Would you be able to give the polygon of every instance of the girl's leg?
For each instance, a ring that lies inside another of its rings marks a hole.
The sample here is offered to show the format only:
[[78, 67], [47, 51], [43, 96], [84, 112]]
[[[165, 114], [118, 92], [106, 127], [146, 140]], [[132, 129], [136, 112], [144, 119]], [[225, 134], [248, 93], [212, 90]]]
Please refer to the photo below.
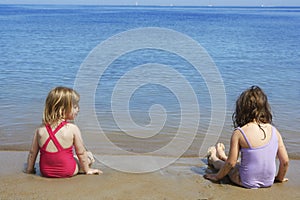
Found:
[[[208, 149], [208, 163], [213, 166], [216, 170], [220, 170], [224, 165], [226, 160], [227, 160], [227, 157], [224, 150], [225, 150], [225, 146], [221, 143], [219, 143], [215, 146], [213, 146]], [[239, 168], [239, 164], [235, 164], [237, 165], [232, 169], [231, 170], [228, 175], [231, 181], [236, 184], [240, 186], [243, 186], [240, 179]], [[225, 160], [222, 160], [223, 159]]]
[[74, 158], [76, 162], [76, 168], [74, 172], [74, 176], [75, 175], [79, 173], [83, 173], [83, 171], [81, 171], [79, 160], [78, 156], [77, 155], [73, 155]]
[[225, 163], [224, 161], [219, 159], [217, 155], [217, 151], [215, 146], [213, 146], [208, 149], [208, 164], [213, 166], [214, 169], [219, 170], [222, 168]]
[[[77, 164], [76, 167], [75, 172], [74, 170], [74, 175], [76, 175], [78, 173], [83, 173], [83, 171], [80, 166], [79, 159], [77, 156], [78, 155], [73, 155], [74, 159], [75, 159]], [[92, 153], [90, 151], [86, 151], [88, 158], [88, 163], [90, 167], [91, 167], [91, 166], [95, 161], [95, 160]]]
[[89, 161], [89, 166], [91, 166], [95, 161], [94, 157], [92, 153], [93, 152], [87, 151], [87, 153]]
[[240, 178], [239, 169], [240, 165], [239, 164], [235, 164], [237, 165], [230, 171], [228, 175], [231, 181], [237, 185], [242, 186], [243, 186]]
[[228, 157], [227, 156], [225, 152], [225, 145], [222, 143], [217, 143], [216, 146], [216, 153], [217, 157], [221, 160], [226, 161]]
[[79, 160], [74, 159], [76, 160], [76, 166], [75, 170], [73, 174], [73, 176], [78, 174], [79, 172], [79, 163], [77, 161]]

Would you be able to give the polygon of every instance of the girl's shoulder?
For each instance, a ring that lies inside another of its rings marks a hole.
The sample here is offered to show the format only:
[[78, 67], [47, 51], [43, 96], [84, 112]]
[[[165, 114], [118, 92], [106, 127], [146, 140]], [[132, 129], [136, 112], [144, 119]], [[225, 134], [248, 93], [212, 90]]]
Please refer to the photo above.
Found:
[[[77, 125], [71, 122], [69, 122], [65, 124], [61, 129], [69, 130], [74, 131], [79, 131], [79, 129]], [[36, 132], [39, 133], [47, 132], [46, 126], [45, 124], [41, 124], [37, 127]]]
[[245, 132], [249, 131], [250, 129], [250, 131], [257, 130], [263, 128], [263, 129], [267, 128], [265, 129], [270, 129], [274, 126], [272, 124], [268, 123], [263, 124], [259, 124], [252, 122], [250, 122], [241, 127], [238, 128], [242, 129]]
[[75, 124], [71, 122], [68, 122], [64, 127], [67, 129], [65, 130], [69, 130], [73, 133], [77, 133], [81, 131], [80, 130], [79, 127]]
[[69, 122], [65, 124], [65, 127], [69, 128], [78, 129], [79, 129], [77, 125], [71, 122]]
[[36, 129], [36, 132], [40, 132], [46, 130], [46, 128], [44, 124], [40, 124]]

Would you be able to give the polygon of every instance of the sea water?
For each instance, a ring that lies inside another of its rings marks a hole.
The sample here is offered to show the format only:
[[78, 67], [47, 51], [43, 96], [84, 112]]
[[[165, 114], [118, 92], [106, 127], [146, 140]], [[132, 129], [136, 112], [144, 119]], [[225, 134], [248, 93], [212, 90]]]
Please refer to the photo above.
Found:
[[[233, 127], [231, 119], [236, 99], [242, 91], [253, 85], [259, 85], [267, 94], [272, 108], [274, 123], [282, 134], [290, 155], [296, 158], [300, 158], [299, 140], [300, 104], [300, 53], [299, 49], [300, 39], [300, 8], [232, 7], [179, 7], [73, 6], [39, 5], [0, 5], [0, 141], [0, 148], [12, 150], [28, 150], [35, 128], [41, 123], [44, 103], [47, 93], [54, 87], [62, 85], [73, 88], [80, 69], [94, 48], [111, 38], [115, 39], [129, 31], [152, 27], [156, 30], [172, 31], [185, 36], [200, 45], [214, 63], [220, 77], [206, 77], [205, 73], [201, 74], [186, 57], [166, 50], [153, 47], [126, 51], [114, 58], [99, 76], [99, 71], [102, 66], [94, 68], [97, 81], [94, 90], [80, 91], [82, 100], [91, 94], [93, 99], [93, 105], [84, 105], [86, 101], [82, 101], [78, 122], [87, 141], [88, 133], [103, 134], [117, 146], [127, 151], [138, 152], [152, 152], [170, 143], [179, 130], [186, 134], [197, 131], [192, 147], [185, 155], [198, 155], [203, 138], [211, 125], [217, 127], [219, 140], [228, 144]], [[224, 89], [225, 101], [225, 108], [221, 109], [220, 123], [214, 121], [210, 124], [214, 117], [212, 111], [216, 108], [212, 99], [215, 91], [211, 91], [209, 85], [215, 81], [216, 88]], [[163, 34], [149, 39], [149, 35], [146, 31], [143, 39], [138, 44], [145, 42], [156, 44], [169, 40]], [[182, 116], [185, 110], [180, 95], [187, 101], [195, 96], [198, 103], [190, 102], [195, 108], [195, 112], [190, 112]], [[173, 48], [193, 54], [193, 49], [186, 45], [184, 40], [178, 41], [175, 36]], [[190, 90], [177, 78], [163, 69], [167, 67], [176, 71], [190, 84]], [[116, 51], [129, 46], [136, 41], [134, 37], [119, 43], [113, 43]], [[136, 79], [124, 80], [128, 74], [142, 65], [146, 71], [138, 72]], [[98, 123], [90, 124], [92, 116], [84, 116], [86, 107], [92, 107]], [[134, 87], [132, 91], [123, 90], [118, 93], [115, 86], [121, 81], [125, 89]], [[146, 127], [157, 121], [160, 127], [151, 133]], [[114, 151], [96, 140], [100, 147], [100, 152]], [[149, 76], [154, 77], [153, 81], [136, 86], [137, 82], [148, 80]], [[85, 83], [89, 89], [90, 77], [86, 77]], [[162, 70], [151, 71], [157, 64]], [[116, 108], [113, 103], [126, 102]], [[104, 49], [108, 56], [98, 62], [102, 62], [111, 55]], [[155, 77], [160, 77], [160, 82], [155, 82]], [[192, 59], [198, 59], [196, 54]], [[175, 91], [182, 93], [178, 96]], [[187, 117], [183, 125], [182, 120]], [[191, 89], [194, 93], [188, 93]]]

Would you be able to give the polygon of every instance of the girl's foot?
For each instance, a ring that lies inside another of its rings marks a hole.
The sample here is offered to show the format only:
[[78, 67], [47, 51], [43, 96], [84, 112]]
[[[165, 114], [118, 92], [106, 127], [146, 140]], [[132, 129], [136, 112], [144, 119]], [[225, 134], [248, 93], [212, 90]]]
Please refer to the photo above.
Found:
[[87, 153], [89, 161], [89, 165], [93, 164], [95, 161], [93, 154], [89, 151], [87, 151]]
[[217, 143], [215, 149], [216, 147], [216, 154], [219, 159], [225, 161], [227, 160], [227, 157], [225, 153], [225, 145], [222, 143]]
[[211, 157], [216, 155], [216, 147], [214, 146], [212, 146], [208, 148], [207, 155], [206, 155], [208, 163], [209, 166], [213, 166], [212, 163], [213, 161]]

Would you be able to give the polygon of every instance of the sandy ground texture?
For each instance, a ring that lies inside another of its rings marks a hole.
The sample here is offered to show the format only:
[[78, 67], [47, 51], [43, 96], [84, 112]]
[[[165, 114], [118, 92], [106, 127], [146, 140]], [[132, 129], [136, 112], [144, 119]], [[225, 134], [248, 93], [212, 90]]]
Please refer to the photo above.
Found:
[[246, 189], [233, 185], [226, 180], [219, 184], [213, 183], [202, 178], [207, 166], [201, 162], [199, 158], [184, 158], [180, 159], [173, 164], [157, 172], [142, 174], [135, 174], [119, 172], [99, 164], [104, 173], [103, 175], [78, 175], [72, 178], [58, 179], [51, 179], [42, 177], [38, 175], [29, 175], [22, 172], [24, 166], [26, 162], [27, 152], [22, 152], [2, 151], [0, 154], [1, 161], [0, 180], [0, 199], [76, 199], [131, 200], [155, 199], [162, 200], [184, 199], [193, 200], [220, 199], [236, 199], [240, 200], [247, 199], [300, 199], [300, 160], [291, 160], [290, 167], [287, 175], [289, 182], [282, 184], [276, 183], [271, 188], [257, 189]]

